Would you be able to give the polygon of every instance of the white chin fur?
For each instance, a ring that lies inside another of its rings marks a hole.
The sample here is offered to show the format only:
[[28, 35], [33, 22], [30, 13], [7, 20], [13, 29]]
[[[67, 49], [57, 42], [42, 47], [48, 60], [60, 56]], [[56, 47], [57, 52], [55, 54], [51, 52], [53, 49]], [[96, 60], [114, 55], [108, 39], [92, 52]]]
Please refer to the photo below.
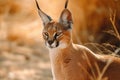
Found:
[[54, 48], [55, 48], [57, 44], [56, 43], [55, 41], [51, 46]]
[[56, 47], [57, 43], [55, 42], [51, 45], [47, 44], [49, 43], [46, 44], [48, 48], [60, 48], [63, 49], [67, 47], [67, 44], [63, 42], [60, 42], [58, 46]]
[[47, 42], [46, 46], [47, 44], [47, 47], [51, 48], [55, 48], [56, 47], [56, 43], [55, 42], [51, 45], [50, 46]]

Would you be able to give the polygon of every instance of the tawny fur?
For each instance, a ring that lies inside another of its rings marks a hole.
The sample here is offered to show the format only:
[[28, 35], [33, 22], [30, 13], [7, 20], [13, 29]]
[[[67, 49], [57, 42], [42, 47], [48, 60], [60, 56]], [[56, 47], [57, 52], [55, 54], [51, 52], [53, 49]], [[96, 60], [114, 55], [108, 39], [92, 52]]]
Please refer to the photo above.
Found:
[[[91, 80], [91, 77], [94, 77], [92, 72], [90, 71], [93, 70], [95, 75], [96, 79], [93, 80], [95, 80], [99, 77], [99, 76], [96, 70], [97, 70], [96, 66], [94, 65], [97, 64], [98, 66], [100, 71], [102, 72], [103, 68], [106, 66], [109, 60], [112, 60], [112, 62], [108, 67], [104, 74], [103, 78], [107, 77], [108, 79], [109, 80], [119, 80], [120, 78], [119, 73], [120, 75], [120, 59], [112, 56], [100, 55], [98, 55], [94, 53], [87, 48], [81, 45], [79, 45], [71, 43], [68, 47], [64, 49], [59, 49], [61, 48], [50, 50], [50, 57], [52, 68], [53, 73], [53, 77], [54, 79], [52, 80]], [[89, 61], [86, 60], [88, 59]]]

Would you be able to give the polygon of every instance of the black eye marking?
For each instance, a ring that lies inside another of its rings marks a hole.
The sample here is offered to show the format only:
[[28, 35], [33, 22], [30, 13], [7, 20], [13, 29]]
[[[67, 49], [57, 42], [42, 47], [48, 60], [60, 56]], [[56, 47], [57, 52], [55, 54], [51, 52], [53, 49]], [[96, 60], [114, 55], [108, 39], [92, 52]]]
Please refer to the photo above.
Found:
[[57, 41], [56, 47], [59, 46], [59, 42]]
[[56, 32], [54, 35], [54, 37], [55, 39], [61, 36], [62, 34], [62, 32]]

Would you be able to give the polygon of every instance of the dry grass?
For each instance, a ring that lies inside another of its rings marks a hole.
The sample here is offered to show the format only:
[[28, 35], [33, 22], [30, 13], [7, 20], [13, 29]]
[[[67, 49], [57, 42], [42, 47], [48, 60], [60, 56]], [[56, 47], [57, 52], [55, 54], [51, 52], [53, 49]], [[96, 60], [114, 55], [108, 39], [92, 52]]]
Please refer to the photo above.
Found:
[[120, 41], [120, 35], [116, 27], [115, 23], [116, 21], [115, 22], [116, 18], [116, 11], [112, 13], [111, 11], [110, 16], [110, 20], [112, 24], [115, 34], [115, 35]]
[[[93, 71], [92, 71], [92, 75], [90, 75], [87, 73], [89, 76], [91, 80], [109, 80], [107, 76], [105, 77], [103, 77], [106, 71], [111, 64], [112, 63], [112, 59], [115, 57], [111, 58], [110, 58], [107, 63], [104, 67], [102, 71], [100, 69], [98, 65], [96, 64], [98, 63], [95, 63], [95, 67], [97, 70], [97, 72], [98, 76], [95, 76], [95, 72]], [[119, 52], [120, 52], [119, 48], [116, 48], [113, 52], [108, 49], [105, 47], [103, 47], [107, 45], [112, 46], [113, 49], [113, 46], [109, 44], [104, 44], [103, 46], [99, 44], [91, 43], [92, 44], [88, 43], [90, 46], [90, 47], [93, 46], [94, 48], [93, 52], [95, 49], [96, 51], [96, 53], [102, 54], [106, 54], [104, 51], [108, 52], [106, 53], [110, 55], [111, 54], [116, 57], [117, 55], [119, 58], [118, 53]], [[114, 13], [110, 13], [110, 21], [111, 21], [114, 32], [115, 33], [109, 33], [111, 34], [118, 38], [120, 42], [120, 35], [117, 29], [115, 24], [116, 12], [112, 12]], [[91, 64], [90, 64], [88, 56], [87, 56], [85, 52], [84, 54], [86, 57], [89, 67], [92, 69]]]

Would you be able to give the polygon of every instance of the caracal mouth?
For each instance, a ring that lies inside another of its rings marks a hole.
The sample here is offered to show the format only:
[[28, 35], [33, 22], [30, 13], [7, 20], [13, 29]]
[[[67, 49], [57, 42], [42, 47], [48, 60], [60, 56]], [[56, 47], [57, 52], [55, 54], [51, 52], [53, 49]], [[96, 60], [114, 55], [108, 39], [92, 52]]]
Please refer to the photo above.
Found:
[[48, 45], [48, 47], [52, 49], [55, 48], [59, 47], [59, 45], [57, 44], [55, 45]]
[[57, 48], [53, 46], [49, 46], [49, 48], [52, 48], [50, 49], [55, 48]]

